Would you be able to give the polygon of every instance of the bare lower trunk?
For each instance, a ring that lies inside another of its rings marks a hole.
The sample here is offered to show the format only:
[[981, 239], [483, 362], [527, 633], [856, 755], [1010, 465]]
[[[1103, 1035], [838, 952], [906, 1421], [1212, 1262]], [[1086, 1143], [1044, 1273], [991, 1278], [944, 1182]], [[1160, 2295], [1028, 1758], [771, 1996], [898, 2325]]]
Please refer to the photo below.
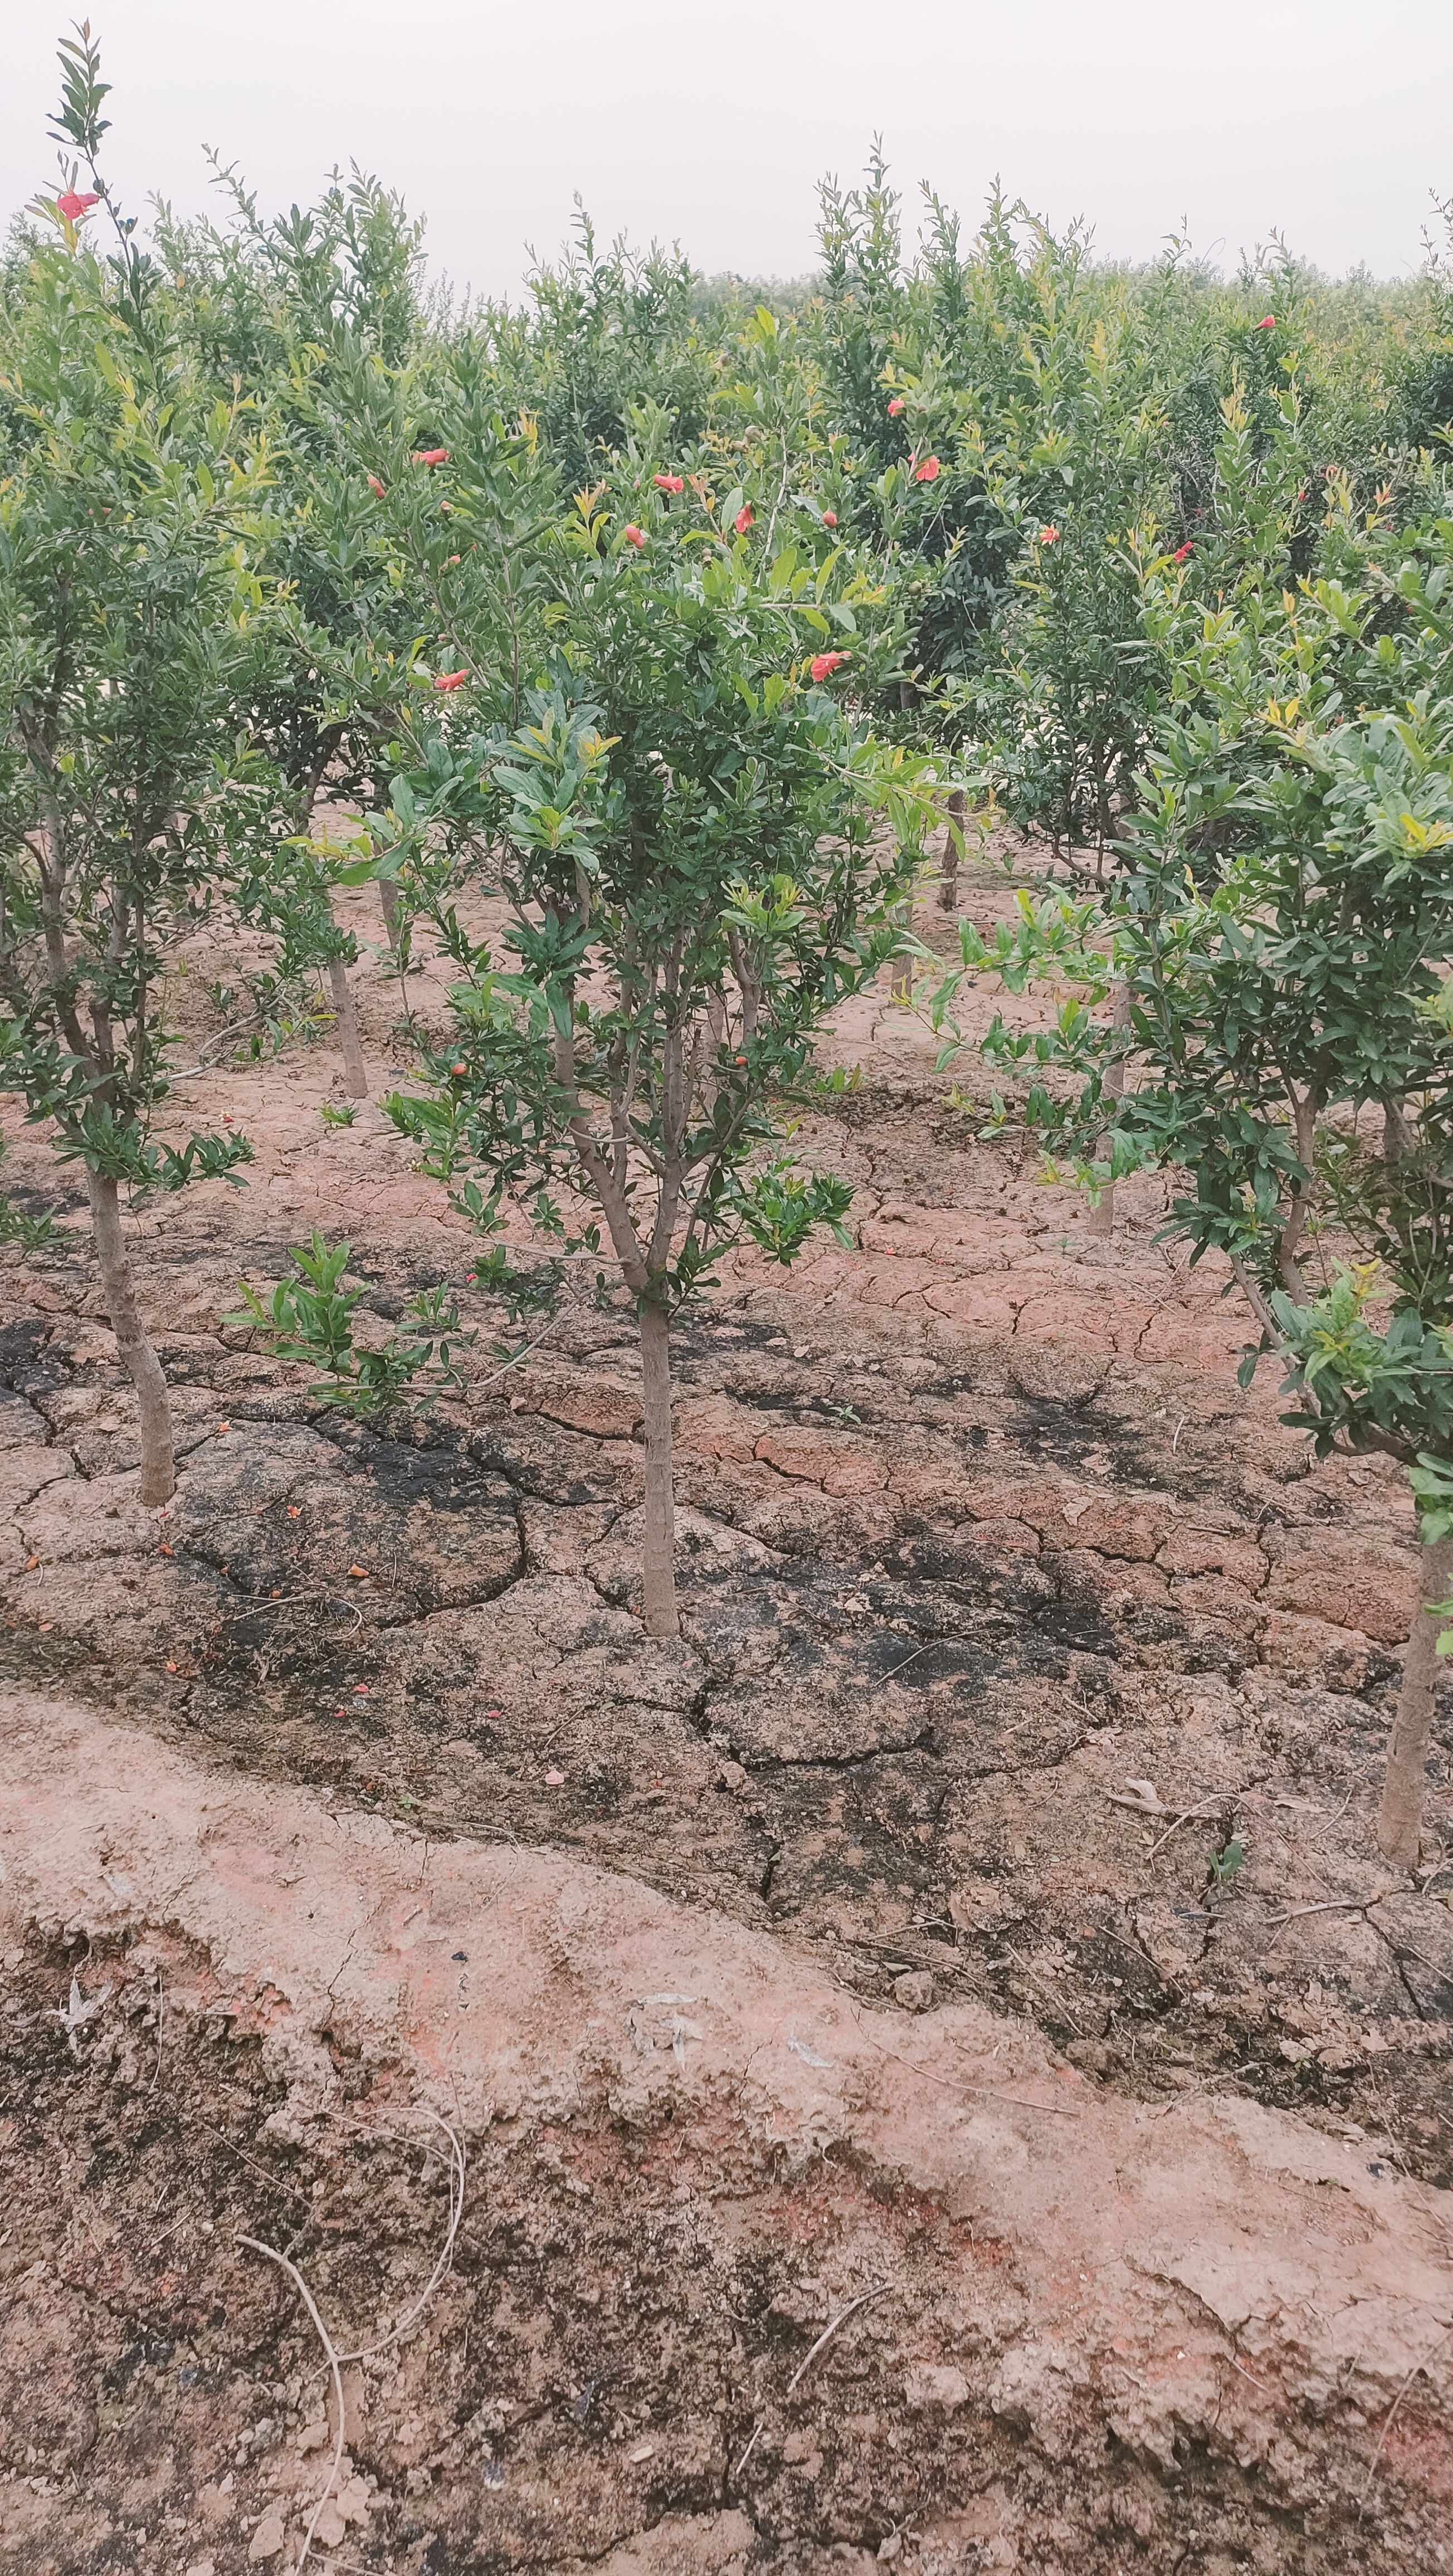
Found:
[[[1089, 1212], [1087, 1231], [1092, 1239], [1109, 1240], [1113, 1234], [1115, 1218], [1115, 1191], [1113, 1182], [1108, 1182], [1102, 1192], [1098, 1202]], [[1107, 1069], [1103, 1086], [1104, 1095], [1118, 1104], [1125, 1094], [1126, 1068], [1123, 1055], [1116, 1055]], [[1122, 982], [1115, 987], [1111, 1024], [1112, 1030], [1123, 1032], [1131, 1026], [1131, 1011], [1128, 987]]]
[[355, 1098], [366, 1098], [369, 1093], [369, 1084], [361, 1048], [352, 993], [345, 964], [342, 958], [335, 956], [328, 959], [328, 975], [344, 1066], [346, 1090]]
[[1387, 1858], [1405, 1870], [1415, 1869], [1419, 1856], [1433, 1709], [1433, 1686], [1437, 1669], [1436, 1640], [1445, 1622], [1426, 1606], [1446, 1600], [1453, 1585], [1453, 1536], [1422, 1547], [1419, 1598], [1408, 1644], [1399, 1699], [1389, 1741], [1385, 1776], [1376, 1829], [1377, 1842]]
[[87, 1171], [93, 1231], [107, 1308], [120, 1360], [137, 1391], [141, 1442], [141, 1503], [146, 1506], [159, 1506], [169, 1501], [175, 1490], [174, 1444], [168, 1391], [162, 1368], [139, 1320], [131, 1266], [124, 1247], [117, 1181]]
[[1307, 1285], [1298, 1262], [1298, 1250], [1311, 1213], [1315, 1187], [1316, 1103], [1311, 1087], [1300, 1097], [1289, 1084], [1297, 1154], [1308, 1178], [1299, 1185], [1286, 1213], [1278, 1245], [1277, 1260], [1282, 1286], [1300, 1308], [1308, 1304]]
[[378, 881], [381, 910], [391, 953], [397, 959], [400, 950], [401, 906], [397, 882], [391, 878], [381, 877]]
[[[893, 998], [905, 1002], [911, 1001], [913, 992], [914, 962], [911, 955], [900, 955], [890, 962], [890, 990]], [[900, 927], [912, 932], [912, 902], [911, 898], [901, 908], [897, 916]]]
[[947, 913], [956, 913], [958, 906], [958, 877], [960, 850], [955, 827], [961, 832], [965, 810], [965, 793], [961, 788], [951, 792], [948, 800], [949, 828], [946, 834], [944, 850], [940, 868], [939, 907]]
[[1402, 1160], [1416, 1150], [1416, 1138], [1400, 1106], [1396, 1101], [1389, 1099], [1384, 1102], [1384, 1122], [1382, 1152], [1384, 1160], [1391, 1162]]
[[675, 1591], [669, 1319], [665, 1308], [653, 1299], [642, 1298], [639, 1309], [644, 1409], [645, 1493], [644, 1500], [644, 1624], [648, 1636], [674, 1639], [681, 1633]]

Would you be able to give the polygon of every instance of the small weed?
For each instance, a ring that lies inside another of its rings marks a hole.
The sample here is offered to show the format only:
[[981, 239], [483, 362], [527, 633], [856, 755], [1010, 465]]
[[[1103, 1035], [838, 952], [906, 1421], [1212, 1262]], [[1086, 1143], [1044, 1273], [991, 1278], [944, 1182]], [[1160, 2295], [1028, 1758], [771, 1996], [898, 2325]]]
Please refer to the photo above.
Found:
[[17, 1243], [25, 1257], [51, 1244], [54, 1233], [54, 1220], [49, 1211], [38, 1218], [29, 1217], [6, 1197], [0, 1195], [0, 1241]]
[[327, 1375], [308, 1391], [315, 1401], [369, 1422], [401, 1407], [427, 1409], [441, 1393], [462, 1391], [466, 1383], [455, 1355], [477, 1337], [462, 1328], [458, 1311], [443, 1284], [420, 1294], [405, 1307], [402, 1330], [392, 1332], [382, 1349], [356, 1343], [352, 1319], [367, 1290], [343, 1285], [350, 1249], [346, 1241], [331, 1250], [315, 1229], [309, 1248], [291, 1248], [292, 1274], [264, 1293], [240, 1281], [243, 1308], [223, 1320], [261, 1333], [281, 1359], [321, 1367]]
[[1209, 1856], [1209, 1865], [1213, 1880], [1217, 1885], [1228, 1886], [1233, 1883], [1247, 1856], [1245, 1848], [1239, 1840], [1232, 1838], [1219, 1850], [1213, 1849]]
[[325, 1126], [332, 1128], [339, 1127], [350, 1128], [355, 1124], [358, 1112], [356, 1104], [337, 1104], [325, 1102], [320, 1105], [320, 1115]]

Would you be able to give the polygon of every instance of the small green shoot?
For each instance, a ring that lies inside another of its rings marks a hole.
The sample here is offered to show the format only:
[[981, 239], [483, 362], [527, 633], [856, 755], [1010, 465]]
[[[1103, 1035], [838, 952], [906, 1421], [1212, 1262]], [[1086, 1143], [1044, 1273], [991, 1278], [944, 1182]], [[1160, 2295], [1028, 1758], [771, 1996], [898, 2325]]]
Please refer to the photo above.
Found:
[[1213, 1850], [1208, 1858], [1213, 1881], [1219, 1886], [1231, 1886], [1247, 1857], [1246, 1849], [1240, 1841], [1233, 1838], [1218, 1850]]

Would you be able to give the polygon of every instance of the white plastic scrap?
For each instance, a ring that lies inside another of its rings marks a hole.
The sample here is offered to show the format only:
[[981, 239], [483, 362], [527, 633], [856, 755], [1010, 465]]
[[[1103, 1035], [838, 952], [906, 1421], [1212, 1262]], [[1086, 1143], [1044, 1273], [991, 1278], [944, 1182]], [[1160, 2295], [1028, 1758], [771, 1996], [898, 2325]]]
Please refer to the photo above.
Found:
[[[646, 2015], [658, 2007], [690, 2005], [696, 1998], [686, 1993], [662, 1992], [648, 1995], [628, 2005], [626, 2016], [628, 2037], [635, 2050], [644, 2057], [656, 2053], [656, 2043], [646, 2023]], [[701, 2037], [697, 2027], [673, 2010], [670, 2022], [670, 2046], [677, 2063], [684, 2065], [687, 2042]]]
[[815, 2068], [824, 2069], [828, 2068], [834, 2063], [831, 2059], [821, 2055], [794, 2033], [787, 2038], [786, 2045], [788, 2050], [798, 2054], [806, 2063]]
[[109, 1985], [89, 2000], [83, 1997], [77, 1975], [73, 1972], [68, 2006], [51, 2008], [51, 2015], [62, 2022], [72, 2054], [78, 2056], [77, 2033], [101, 2012], [112, 1991]]
[[672, 2050], [678, 2064], [684, 2065], [687, 2041], [701, 2038], [696, 2026], [673, 2013], [672, 2020]]

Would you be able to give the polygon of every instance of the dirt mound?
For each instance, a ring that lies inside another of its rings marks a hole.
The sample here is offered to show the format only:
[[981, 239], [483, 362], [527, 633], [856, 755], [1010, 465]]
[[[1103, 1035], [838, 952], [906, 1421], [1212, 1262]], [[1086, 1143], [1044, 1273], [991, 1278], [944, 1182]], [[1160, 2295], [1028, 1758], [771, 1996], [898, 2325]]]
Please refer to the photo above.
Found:
[[[1034, 2036], [967, 2005], [875, 2011], [773, 1939], [556, 1854], [436, 1842], [305, 1791], [226, 1777], [58, 1697], [8, 1699], [0, 1764], [7, 1978], [51, 1991], [9, 2026], [32, 2089], [8, 2105], [6, 2391], [44, 2355], [48, 2455], [6, 2500], [0, 2531], [27, 2568], [99, 2563], [102, 2527], [147, 2522], [154, 2564], [231, 2566], [295, 2548], [328, 2457], [295, 2439], [323, 2410], [324, 2385], [292, 2298], [228, 2238], [278, 2225], [344, 2343], [368, 2342], [404, 2290], [377, 2269], [411, 2226], [415, 2273], [428, 2273], [429, 2231], [373, 2174], [438, 2112], [470, 2146], [474, 2178], [455, 2270], [415, 2334], [361, 2369], [345, 2484], [369, 2536], [430, 2565], [561, 2565], [616, 2549], [617, 2571], [803, 2565], [885, 2549], [931, 2567], [1162, 2565], [1328, 2568], [1358, 2564], [1361, 2495], [1395, 2561], [1425, 2567], [1453, 2485], [1453, 2206], [1366, 2150], [1251, 2103], [1199, 2094], [1155, 2108], [1101, 2094]], [[139, 2200], [196, 2105], [196, 2057], [222, 2047], [233, 2096], [214, 2130], [235, 2157], [161, 2259]], [[164, 2457], [142, 2460], [156, 2371], [174, 2384]], [[517, 2277], [520, 2231], [535, 2238], [531, 2283]], [[187, 2374], [209, 2403], [175, 2403]], [[820, 2333], [862, 2300], [809, 2364]]]

